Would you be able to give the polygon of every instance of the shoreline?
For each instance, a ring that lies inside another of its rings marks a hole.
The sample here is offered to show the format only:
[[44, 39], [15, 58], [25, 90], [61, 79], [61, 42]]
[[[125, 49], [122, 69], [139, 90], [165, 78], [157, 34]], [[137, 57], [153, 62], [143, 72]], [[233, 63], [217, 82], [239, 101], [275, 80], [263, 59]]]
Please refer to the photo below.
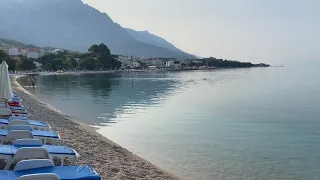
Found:
[[155, 165], [129, 151], [93, 130], [91, 127], [78, 122], [70, 118], [69, 116], [62, 113], [53, 106], [42, 101], [22, 87], [17, 80], [24, 75], [16, 75], [12, 77], [12, 87], [23, 100], [26, 109], [31, 114], [30, 118], [43, 121], [51, 125], [54, 131], [60, 134], [61, 140], [59, 144], [68, 146], [75, 149], [81, 156], [76, 162], [76, 165], [88, 165], [94, 168], [104, 180], [111, 179], [155, 179], [178, 180], [179, 178], [161, 169]]
[[[256, 66], [258, 67], [234, 67], [214, 68], [210, 68], [190, 69], [147, 69], [127, 70], [106, 70], [102, 71], [98, 70], [94, 71], [66, 71], [61, 73], [55, 72], [28, 72], [30, 73], [25, 72], [13, 73], [12, 75], [16, 76], [33, 75], [40, 75], [44, 76], [51, 75], [61, 75], [68, 74], [66, 75], [90, 74], [98, 74], [117, 73], [121, 73], [126, 72], [130, 73], [137, 72], [144, 72], [148, 73], [159, 72], [179, 72], [206, 71], [224, 70], [235, 69], [241, 69], [260, 68], [266, 68], [264, 67]], [[276, 67], [278, 66], [268, 66], [271, 67]], [[284, 66], [280, 66], [278, 67], [283, 67]]]

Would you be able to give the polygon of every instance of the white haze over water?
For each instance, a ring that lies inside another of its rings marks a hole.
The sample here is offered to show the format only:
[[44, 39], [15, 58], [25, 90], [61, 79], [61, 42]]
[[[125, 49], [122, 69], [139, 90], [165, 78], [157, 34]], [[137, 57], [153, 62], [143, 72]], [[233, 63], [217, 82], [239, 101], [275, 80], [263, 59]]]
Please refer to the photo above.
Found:
[[185, 51], [203, 57], [212, 56], [243, 61], [260, 62], [265, 62], [275, 64], [289, 64], [301, 61], [318, 61], [320, 58], [320, 34], [318, 33], [320, 29], [320, 12], [318, 9], [320, 1], [314, 0], [241, 0], [200, 0], [196, 1], [192, 0], [164, 0], [160, 1], [152, 0], [82, 0], [86, 3], [106, 13], [116, 22], [123, 26], [139, 30], [147, 30], [151, 33], [158, 35], [165, 38], [170, 42]]

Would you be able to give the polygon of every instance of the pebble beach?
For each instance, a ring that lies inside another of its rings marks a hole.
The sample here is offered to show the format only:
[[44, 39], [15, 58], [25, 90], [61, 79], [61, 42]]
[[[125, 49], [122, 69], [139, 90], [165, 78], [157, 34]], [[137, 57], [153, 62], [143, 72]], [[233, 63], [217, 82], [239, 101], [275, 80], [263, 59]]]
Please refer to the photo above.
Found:
[[177, 180], [178, 178], [163, 170], [149, 162], [137, 156], [131, 152], [99, 134], [92, 128], [77, 122], [56, 110], [49, 105], [41, 101], [24, 89], [17, 81], [18, 76], [12, 77], [12, 88], [22, 100], [26, 110], [31, 114], [30, 119], [40, 120], [50, 124], [52, 128], [55, 132], [59, 133], [62, 139], [59, 144], [68, 146], [75, 149], [81, 156], [76, 162], [76, 165], [88, 165], [93, 167], [104, 180], [119, 179], [127, 180], [142, 179], [153, 179]]

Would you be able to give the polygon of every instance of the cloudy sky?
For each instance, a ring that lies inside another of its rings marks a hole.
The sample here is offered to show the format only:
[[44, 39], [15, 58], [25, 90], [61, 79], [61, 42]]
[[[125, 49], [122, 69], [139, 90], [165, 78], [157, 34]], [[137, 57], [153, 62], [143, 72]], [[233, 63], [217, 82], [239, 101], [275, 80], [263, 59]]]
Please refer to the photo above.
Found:
[[209, 56], [246, 61], [259, 62], [284, 63], [300, 61], [305, 61], [320, 60], [320, 1], [316, 0], [160, 0], [82, 0], [99, 10], [106, 13], [116, 22], [122, 26], [138, 30], [147, 30], [151, 33], [155, 34], [164, 38], [179, 48], [189, 53], [204, 57]]

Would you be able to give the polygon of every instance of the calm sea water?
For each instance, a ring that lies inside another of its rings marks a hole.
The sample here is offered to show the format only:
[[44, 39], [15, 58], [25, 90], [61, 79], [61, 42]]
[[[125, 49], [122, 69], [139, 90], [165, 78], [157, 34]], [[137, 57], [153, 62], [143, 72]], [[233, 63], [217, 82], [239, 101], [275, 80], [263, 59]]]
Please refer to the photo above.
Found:
[[41, 76], [36, 79], [35, 95], [48, 102], [63, 112], [89, 125], [98, 127], [98, 132], [137, 154], [168, 171], [185, 179], [197, 179], [201, 180], [216, 179], [279, 179], [306, 180], [320, 179], [320, 84], [317, 68], [289, 68], [262, 68], [193, 72], [165, 73], [133, 73], [82, 75], [65, 75]]

